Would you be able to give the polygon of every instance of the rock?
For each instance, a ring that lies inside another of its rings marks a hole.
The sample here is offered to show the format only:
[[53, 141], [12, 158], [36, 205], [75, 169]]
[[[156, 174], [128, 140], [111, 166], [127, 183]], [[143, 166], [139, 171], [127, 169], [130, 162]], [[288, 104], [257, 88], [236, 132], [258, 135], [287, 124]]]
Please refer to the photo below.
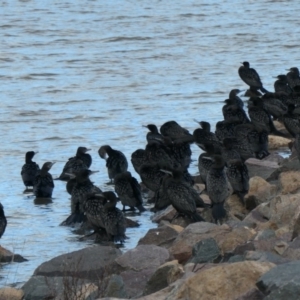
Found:
[[276, 236], [275, 231], [271, 229], [267, 229], [260, 231], [255, 238], [255, 240], [266, 240], [270, 238], [275, 238]]
[[0, 262], [20, 262], [29, 261], [20, 255], [12, 253], [12, 252], [7, 249], [6, 249], [1, 246], [0, 247]]
[[168, 260], [170, 256], [168, 251], [164, 248], [153, 245], [138, 245], [137, 247], [128, 251], [115, 259], [116, 263], [123, 267], [123, 268], [138, 271], [151, 267], [152, 268], [157, 268]]
[[298, 171], [286, 171], [288, 172], [284, 172], [279, 175], [279, 181], [281, 186], [281, 190], [282, 194], [294, 193], [295, 192], [300, 188], [300, 172]]
[[235, 255], [231, 256], [228, 260], [228, 264], [229, 263], [241, 262], [245, 260], [245, 259], [244, 255]]
[[138, 245], [145, 245], [149, 244], [156, 245], [162, 247], [169, 248], [178, 235], [183, 229], [182, 227], [175, 225], [170, 225], [164, 225], [157, 228], [150, 229], [146, 234], [144, 237], [139, 240]]
[[279, 300], [280, 299], [296, 300], [299, 299], [300, 291], [300, 261], [295, 261], [288, 263], [279, 265], [262, 275], [258, 280], [256, 285], [263, 294], [267, 296], [265, 299]]
[[166, 299], [166, 300], [185, 299], [194, 300], [199, 299], [199, 295], [201, 295], [201, 300], [207, 300], [216, 299], [221, 300], [236, 299], [256, 287], [254, 286], [259, 277], [275, 266], [271, 263], [263, 263], [251, 261], [246, 261], [244, 262], [240, 262], [228, 264], [222, 264], [194, 275], [183, 282], [177, 287], [172, 290]]
[[216, 242], [213, 238], [210, 238], [202, 240], [194, 245], [192, 251], [192, 255], [193, 255], [190, 261], [191, 262], [197, 264], [197, 263], [214, 262], [214, 260], [218, 258], [221, 254], [220, 250], [217, 243]]
[[245, 195], [244, 199], [245, 203], [248, 208], [252, 209], [262, 203], [267, 202], [273, 197], [274, 197], [277, 191], [277, 189], [276, 185], [272, 185], [262, 178], [257, 176], [250, 178], [249, 183], [249, 191], [247, 195]]
[[128, 298], [126, 293], [124, 284], [123, 279], [121, 276], [113, 274], [110, 278], [105, 291], [105, 297]]
[[10, 287], [5, 287], [0, 289], [0, 299], [7, 300], [22, 300], [24, 296], [24, 294], [23, 290], [19, 289], [17, 289]]
[[169, 222], [173, 219], [176, 214], [176, 212], [175, 208], [171, 205], [168, 206], [168, 207], [155, 213], [151, 218], [153, 222], [158, 223], [159, 223], [163, 220], [169, 221]]
[[120, 250], [113, 247], [101, 246], [96, 245], [91, 247], [58, 256], [42, 264], [35, 270], [34, 275], [48, 276], [70, 276], [74, 277], [91, 279], [92, 280], [96, 278], [102, 278], [105, 271], [109, 264], [122, 254]]
[[[215, 229], [219, 229], [221, 235], [223, 231], [223, 228], [211, 223], [203, 222], [192, 223], [181, 232], [173, 243], [173, 244], [169, 249], [170, 253], [180, 262], [178, 263], [183, 263], [187, 261], [191, 257], [192, 253], [192, 249], [195, 244], [200, 241], [209, 237], [210, 230]], [[228, 230], [227, 228], [224, 230]]]
[[246, 164], [248, 169], [249, 177], [251, 178], [255, 176], [259, 176], [265, 180], [271, 176], [279, 167], [278, 163], [276, 162], [265, 160], [259, 160], [255, 158], [250, 158], [245, 162]]
[[226, 210], [230, 220], [234, 220], [235, 219], [239, 220], [243, 220], [246, 215], [247, 215], [249, 211], [247, 210], [245, 206], [240, 199], [236, 194], [232, 194], [234, 195], [231, 195], [227, 198], [224, 206]]
[[273, 150], [283, 148], [288, 148], [291, 141], [291, 139], [288, 139], [283, 137], [271, 135], [269, 135], [268, 138], [268, 146], [269, 150]]
[[264, 295], [264, 294], [260, 292], [257, 288], [253, 288], [237, 298], [234, 300], [263, 300], [265, 296]]
[[173, 260], [175, 261], [168, 262], [159, 267], [151, 277], [147, 283], [147, 284], [144, 290], [143, 295], [148, 295], [152, 293], [154, 293], [166, 287], [171, 283], [175, 281], [181, 277], [183, 273], [183, 268], [179, 265], [177, 260]]
[[247, 251], [244, 256], [245, 260], [255, 261], [264, 262], [270, 262], [276, 264], [276, 265], [285, 263], [290, 262], [290, 260], [282, 257], [282, 256], [270, 252], [260, 251]]
[[300, 260], [300, 239], [299, 237], [295, 239], [288, 245], [288, 246], [282, 254], [282, 256], [291, 260]]

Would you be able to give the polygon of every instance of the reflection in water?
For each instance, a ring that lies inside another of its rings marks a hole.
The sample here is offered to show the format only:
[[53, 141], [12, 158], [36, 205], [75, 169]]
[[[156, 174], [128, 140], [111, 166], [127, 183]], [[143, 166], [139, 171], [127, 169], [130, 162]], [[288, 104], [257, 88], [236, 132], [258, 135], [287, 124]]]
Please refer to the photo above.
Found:
[[[294, 9], [277, 1], [239, 1], [232, 10], [232, 1], [189, 1], [182, 5], [182, 1], [129, 1], [113, 2], [64, 0], [58, 2], [34, 1], [2, 2], [0, 23], [1, 33], [0, 73], [1, 87], [0, 117], [1, 161], [0, 188], [1, 202], [4, 206], [8, 221], [7, 229], [1, 240], [1, 245], [26, 257], [28, 261], [21, 264], [6, 264], [1, 269], [0, 285], [26, 281], [40, 263], [57, 255], [85, 247], [93, 242], [80, 242], [71, 228], [57, 226], [68, 216], [70, 209], [70, 198], [66, 191], [64, 182], [56, 181], [52, 202], [44, 203], [22, 193], [24, 189], [20, 175], [26, 150], [40, 151], [34, 159], [41, 165], [47, 161], [57, 161], [51, 171], [54, 178], [60, 174], [64, 164], [80, 145], [90, 148], [93, 159], [92, 169], [101, 171], [93, 177], [94, 182], [104, 190], [113, 190], [113, 186], [105, 184], [108, 180], [104, 161], [96, 153], [104, 143], [121, 150], [129, 160], [132, 151], [145, 146], [146, 130], [141, 125], [153, 123], [160, 126], [167, 121], [174, 120], [191, 131], [198, 127], [192, 119], [209, 121], [213, 124], [222, 119], [221, 106], [232, 88], [246, 89], [245, 84], [239, 79], [237, 71], [241, 61], [249, 61], [260, 75], [266, 89], [273, 90], [273, 76], [283, 73], [286, 69], [297, 65], [300, 21], [296, 12], [300, 5], [297, 1], [291, 1]], [[124, 251], [135, 246], [139, 238], [155, 225], [150, 220], [152, 213], [148, 212], [131, 217], [142, 225], [138, 228], [129, 229], [127, 234], [130, 238], [125, 245]], [[197, 170], [196, 163], [200, 150], [193, 145], [193, 164], [190, 171], [195, 174]], [[138, 178], [131, 164], [128, 170]], [[265, 19], [266, 12], [273, 17]]]

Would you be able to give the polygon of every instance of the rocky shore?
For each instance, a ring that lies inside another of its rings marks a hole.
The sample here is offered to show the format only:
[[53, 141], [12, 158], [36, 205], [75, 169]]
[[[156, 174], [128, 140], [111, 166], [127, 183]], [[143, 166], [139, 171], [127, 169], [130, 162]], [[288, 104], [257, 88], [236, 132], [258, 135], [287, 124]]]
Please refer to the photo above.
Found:
[[[225, 203], [229, 218], [222, 224], [214, 224], [209, 209], [199, 210], [206, 222], [190, 223], [189, 219], [178, 218], [174, 220], [175, 211], [171, 206], [155, 214], [152, 219], [158, 226], [148, 231], [135, 248], [124, 253], [113, 246], [94, 245], [85, 249], [61, 255], [41, 264], [20, 290], [9, 288], [0, 289], [0, 299], [24, 299], [29, 300], [52, 299], [92, 300], [97, 299], [127, 299], [132, 298], [144, 300], [203, 299], [231, 299], [235, 300], [252, 299], [298, 299], [300, 292], [300, 167], [298, 159], [293, 154], [285, 159], [274, 153], [262, 160], [248, 159], [247, 164], [251, 178], [249, 192], [245, 197], [245, 206], [241, 203], [237, 196], [231, 195]], [[270, 149], [287, 148], [291, 140], [270, 136]], [[205, 202], [210, 200], [203, 191], [203, 186], [200, 182], [195, 185]]]

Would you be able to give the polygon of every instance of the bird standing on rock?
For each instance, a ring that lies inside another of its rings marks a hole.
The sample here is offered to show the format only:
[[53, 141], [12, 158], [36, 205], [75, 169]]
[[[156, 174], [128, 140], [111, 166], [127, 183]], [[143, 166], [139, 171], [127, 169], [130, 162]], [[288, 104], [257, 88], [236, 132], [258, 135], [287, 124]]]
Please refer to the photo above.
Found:
[[[98, 151], [99, 155], [102, 159], [106, 159], [106, 168], [107, 166], [108, 175], [112, 184], [116, 175], [127, 171], [128, 167], [128, 163], [126, 158], [124, 154], [120, 151], [114, 149], [110, 146], [109, 145], [105, 145], [100, 147]], [[106, 154], [109, 156], [106, 158]]]
[[50, 168], [56, 163], [54, 162], [46, 162], [42, 167], [42, 168], [38, 175], [35, 177], [33, 185], [33, 192], [36, 197], [47, 198], [51, 198], [54, 187], [54, 184], [52, 176], [49, 172]]
[[33, 183], [35, 178], [38, 174], [40, 171], [39, 165], [35, 162], [32, 161], [34, 155], [39, 152], [29, 151], [25, 154], [25, 163], [22, 167], [21, 174], [23, 182], [26, 187], [27, 190], [29, 186], [33, 186]]
[[269, 92], [264, 88], [259, 75], [258, 74], [255, 69], [251, 68], [250, 67], [250, 63], [246, 61], [245, 60], [242, 64], [242, 66], [238, 69], [238, 73], [240, 77], [246, 84], [250, 86], [250, 88], [257, 90], [259, 90], [264, 93]]

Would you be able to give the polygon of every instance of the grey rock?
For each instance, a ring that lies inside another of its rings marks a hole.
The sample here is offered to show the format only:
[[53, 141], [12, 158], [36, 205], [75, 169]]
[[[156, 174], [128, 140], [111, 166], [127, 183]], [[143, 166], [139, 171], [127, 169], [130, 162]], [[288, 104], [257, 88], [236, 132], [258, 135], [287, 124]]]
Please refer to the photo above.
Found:
[[232, 263], [244, 261], [245, 259], [243, 255], [235, 255], [233, 256], [228, 259], [228, 263]]
[[254, 288], [250, 290], [244, 294], [235, 299], [236, 300], [261, 300], [265, 298], [263, 297], [265, 297], [263, 293], [261, 293], [258, 289]]
[[271, 262], [277, 265], [282, 264], [284, 264], [289, 262], [292, 260], [283, 257], [279, 255], [270, 252], [262, 251], [247, 251], [245, 254], [245, 260], [257, 261], [264, 262]]
[[275, 238], [276, 236], [275, 231], [271, 229], [266, 229], [261, 231], [257, 234], [257, 235], [255, 239], [258, 240], [266, 240], [270, 238]]
[[126, 293], [124, 284], [123, 279], [121, 276], [113, 274], [110, 278], [105, 292], [105, 297], [125, 298], [127, 298], [127, 294]]
[[216, 242], [213, 238], [210, 238], [203, 240], [195, 244], [192, 250], [192, 255], [193, 255], [190, 261], [192, 263], [197, 263], [214, 262], [215, 259], [219, 257], [221, 253], [217, 243]]
[[122, 254], [120, 250], [112, 247], [102, 246], [97, 245], [80, 250], [58, 256], [42, 264], [35, 270], [34, 275], [48, 276], [70, 276], [74, 277], [91, 279], [92, 280], [96, 278], [102, 278], [105, 271], [109, 264]]
[[270, 270], [263, 275], [259, 278], [256, 284], [260, 291], [267, 296], [269, 296], [264, 299], [281, 300], [295, 300], [299, 299], [300, 291], [300, 261], [296, 261], [288, 263], [279, 265]]

